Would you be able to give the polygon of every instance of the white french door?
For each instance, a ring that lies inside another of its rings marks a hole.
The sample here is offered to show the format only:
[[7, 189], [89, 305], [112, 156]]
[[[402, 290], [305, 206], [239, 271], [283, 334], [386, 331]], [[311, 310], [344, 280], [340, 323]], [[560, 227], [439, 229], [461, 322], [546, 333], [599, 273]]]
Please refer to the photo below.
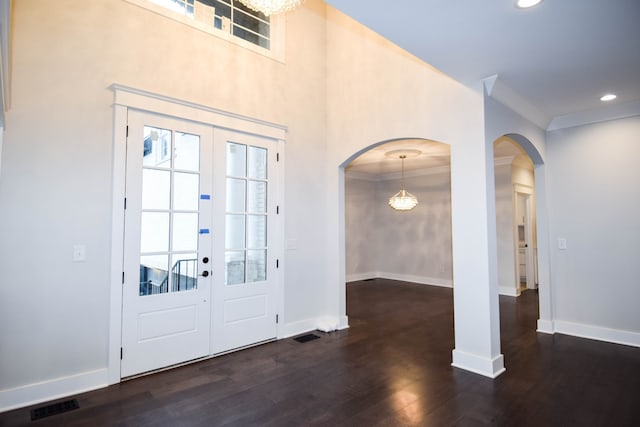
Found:
[[277, 168], [276, 151], [272, 140], [249, 135], [216, 129], [215, 138], [214, 170], [224, 172], [224, 179], [215, 179], [214, 193], [218, 195], [218, 203], [214, 205], [214, 229], [225, 229], [224, 238], [214, 240], [214, 289], [212, 354], [220, 353], [276, 338], [277, 332], [277, 298], [276, 247], [278, 243], [276, 195], [277, 189]]
[[277, 255], [281, 242], [277, 217], [278, 167], [275, 140], [220, 129], [175, 118], [129, 110], [126, 164], [126, 203], [123, 272], [121, 377], [127, 377], [243, 347], [276, 338], [278, 289]]
[[121, 376], [125, 377], [208, 356], [210, 348], [210, 340], [212, 217], [211, 205], [213, 128], [199, 124], [130, 110], [128, 116], [123, 302], [122, 321], [122, 347]]

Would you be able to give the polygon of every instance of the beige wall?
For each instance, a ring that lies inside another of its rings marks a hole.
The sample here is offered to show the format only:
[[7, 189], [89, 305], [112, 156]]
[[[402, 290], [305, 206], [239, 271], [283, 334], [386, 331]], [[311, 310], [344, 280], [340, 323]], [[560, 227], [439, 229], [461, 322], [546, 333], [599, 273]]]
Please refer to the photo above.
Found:
[[[0, 195], [1, 275], [0, 306], [0, 391], [106, 368], [109, 309], [109, 273], [113, 119], [111, 84], [116, 83], [288, 126], [285, 189], [286, 235], [298, 238], [298, 250], [287, 254], [286, 284], [285, 296], [288, 309], [284, 315], [288, 323], [320, 315], [324, 283], [322, 262], [300, 262], [324, 256], [323, 243], [318, 225], [323, 219], [325, 200], [322, 180], [325, 161], [325, 31], [323, 2], [312, 1], [288, 18], [287, 63], [281, 63], [122, 0], [94, 0], [90, 2], [35, 0], [15, 3], [13, 47], [13, 105], [7, 116]], [[87, 246], [87, 262], [71, 263], [71, 246], [79, 243]]]

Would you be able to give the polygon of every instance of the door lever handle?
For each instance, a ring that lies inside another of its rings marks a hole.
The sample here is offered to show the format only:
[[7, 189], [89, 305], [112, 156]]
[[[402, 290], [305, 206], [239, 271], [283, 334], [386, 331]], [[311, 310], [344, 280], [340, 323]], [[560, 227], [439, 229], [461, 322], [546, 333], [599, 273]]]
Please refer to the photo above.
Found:
[[208, 277], [209, 275], [209, 271], [205, 270], [205, 272], [204, 270], [200, 276], [204, 277]]

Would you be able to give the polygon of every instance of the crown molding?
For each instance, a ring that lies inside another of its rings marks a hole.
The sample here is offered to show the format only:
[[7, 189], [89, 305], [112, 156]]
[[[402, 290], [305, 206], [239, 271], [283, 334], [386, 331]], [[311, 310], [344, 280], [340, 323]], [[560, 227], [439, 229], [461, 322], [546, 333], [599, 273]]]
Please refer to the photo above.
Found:
[[551, 131], [605, 121], [621, 119], [640, 115], [640, 101], [634, 101], [632, 102], [607, 105], [600, 108], [558, 116], [552, 119], [546, 131]]
[[483, 82], [486, 95], [494, 99], [533, 123], [542, 129], [546, 129], [552, 118], [552, 117], [540, 110], [532, 104], [523, 96], [505, 84], [497, 74], [483, 79]]
[[[402, 172], [395, 172], [384, 174], [372, 174], [355, 171], [345, 171], [345, 176], [351, 178], [375, 182], [398, 180], [402, 178]], [[450, 173], [450, 166], [437, 166], [439, 167], [434, 167], [404, 172], [404, 178], [410, 178], [424, 176], [441, 174], [446, 173]]]

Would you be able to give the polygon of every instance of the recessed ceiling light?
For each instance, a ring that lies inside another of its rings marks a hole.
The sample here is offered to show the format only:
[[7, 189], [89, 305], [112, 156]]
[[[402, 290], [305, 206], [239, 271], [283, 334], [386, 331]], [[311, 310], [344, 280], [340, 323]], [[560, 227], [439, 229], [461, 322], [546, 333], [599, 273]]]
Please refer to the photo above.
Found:
[[543, 1], [541, 0], [517, 0], [515, 5], [519, 8], [524, 9], [533, 7], [537, 5]]
[[617, 98], [617, 95], [613, 94], [606, 94], [599, 99], [602, 101], [611, 101]]

